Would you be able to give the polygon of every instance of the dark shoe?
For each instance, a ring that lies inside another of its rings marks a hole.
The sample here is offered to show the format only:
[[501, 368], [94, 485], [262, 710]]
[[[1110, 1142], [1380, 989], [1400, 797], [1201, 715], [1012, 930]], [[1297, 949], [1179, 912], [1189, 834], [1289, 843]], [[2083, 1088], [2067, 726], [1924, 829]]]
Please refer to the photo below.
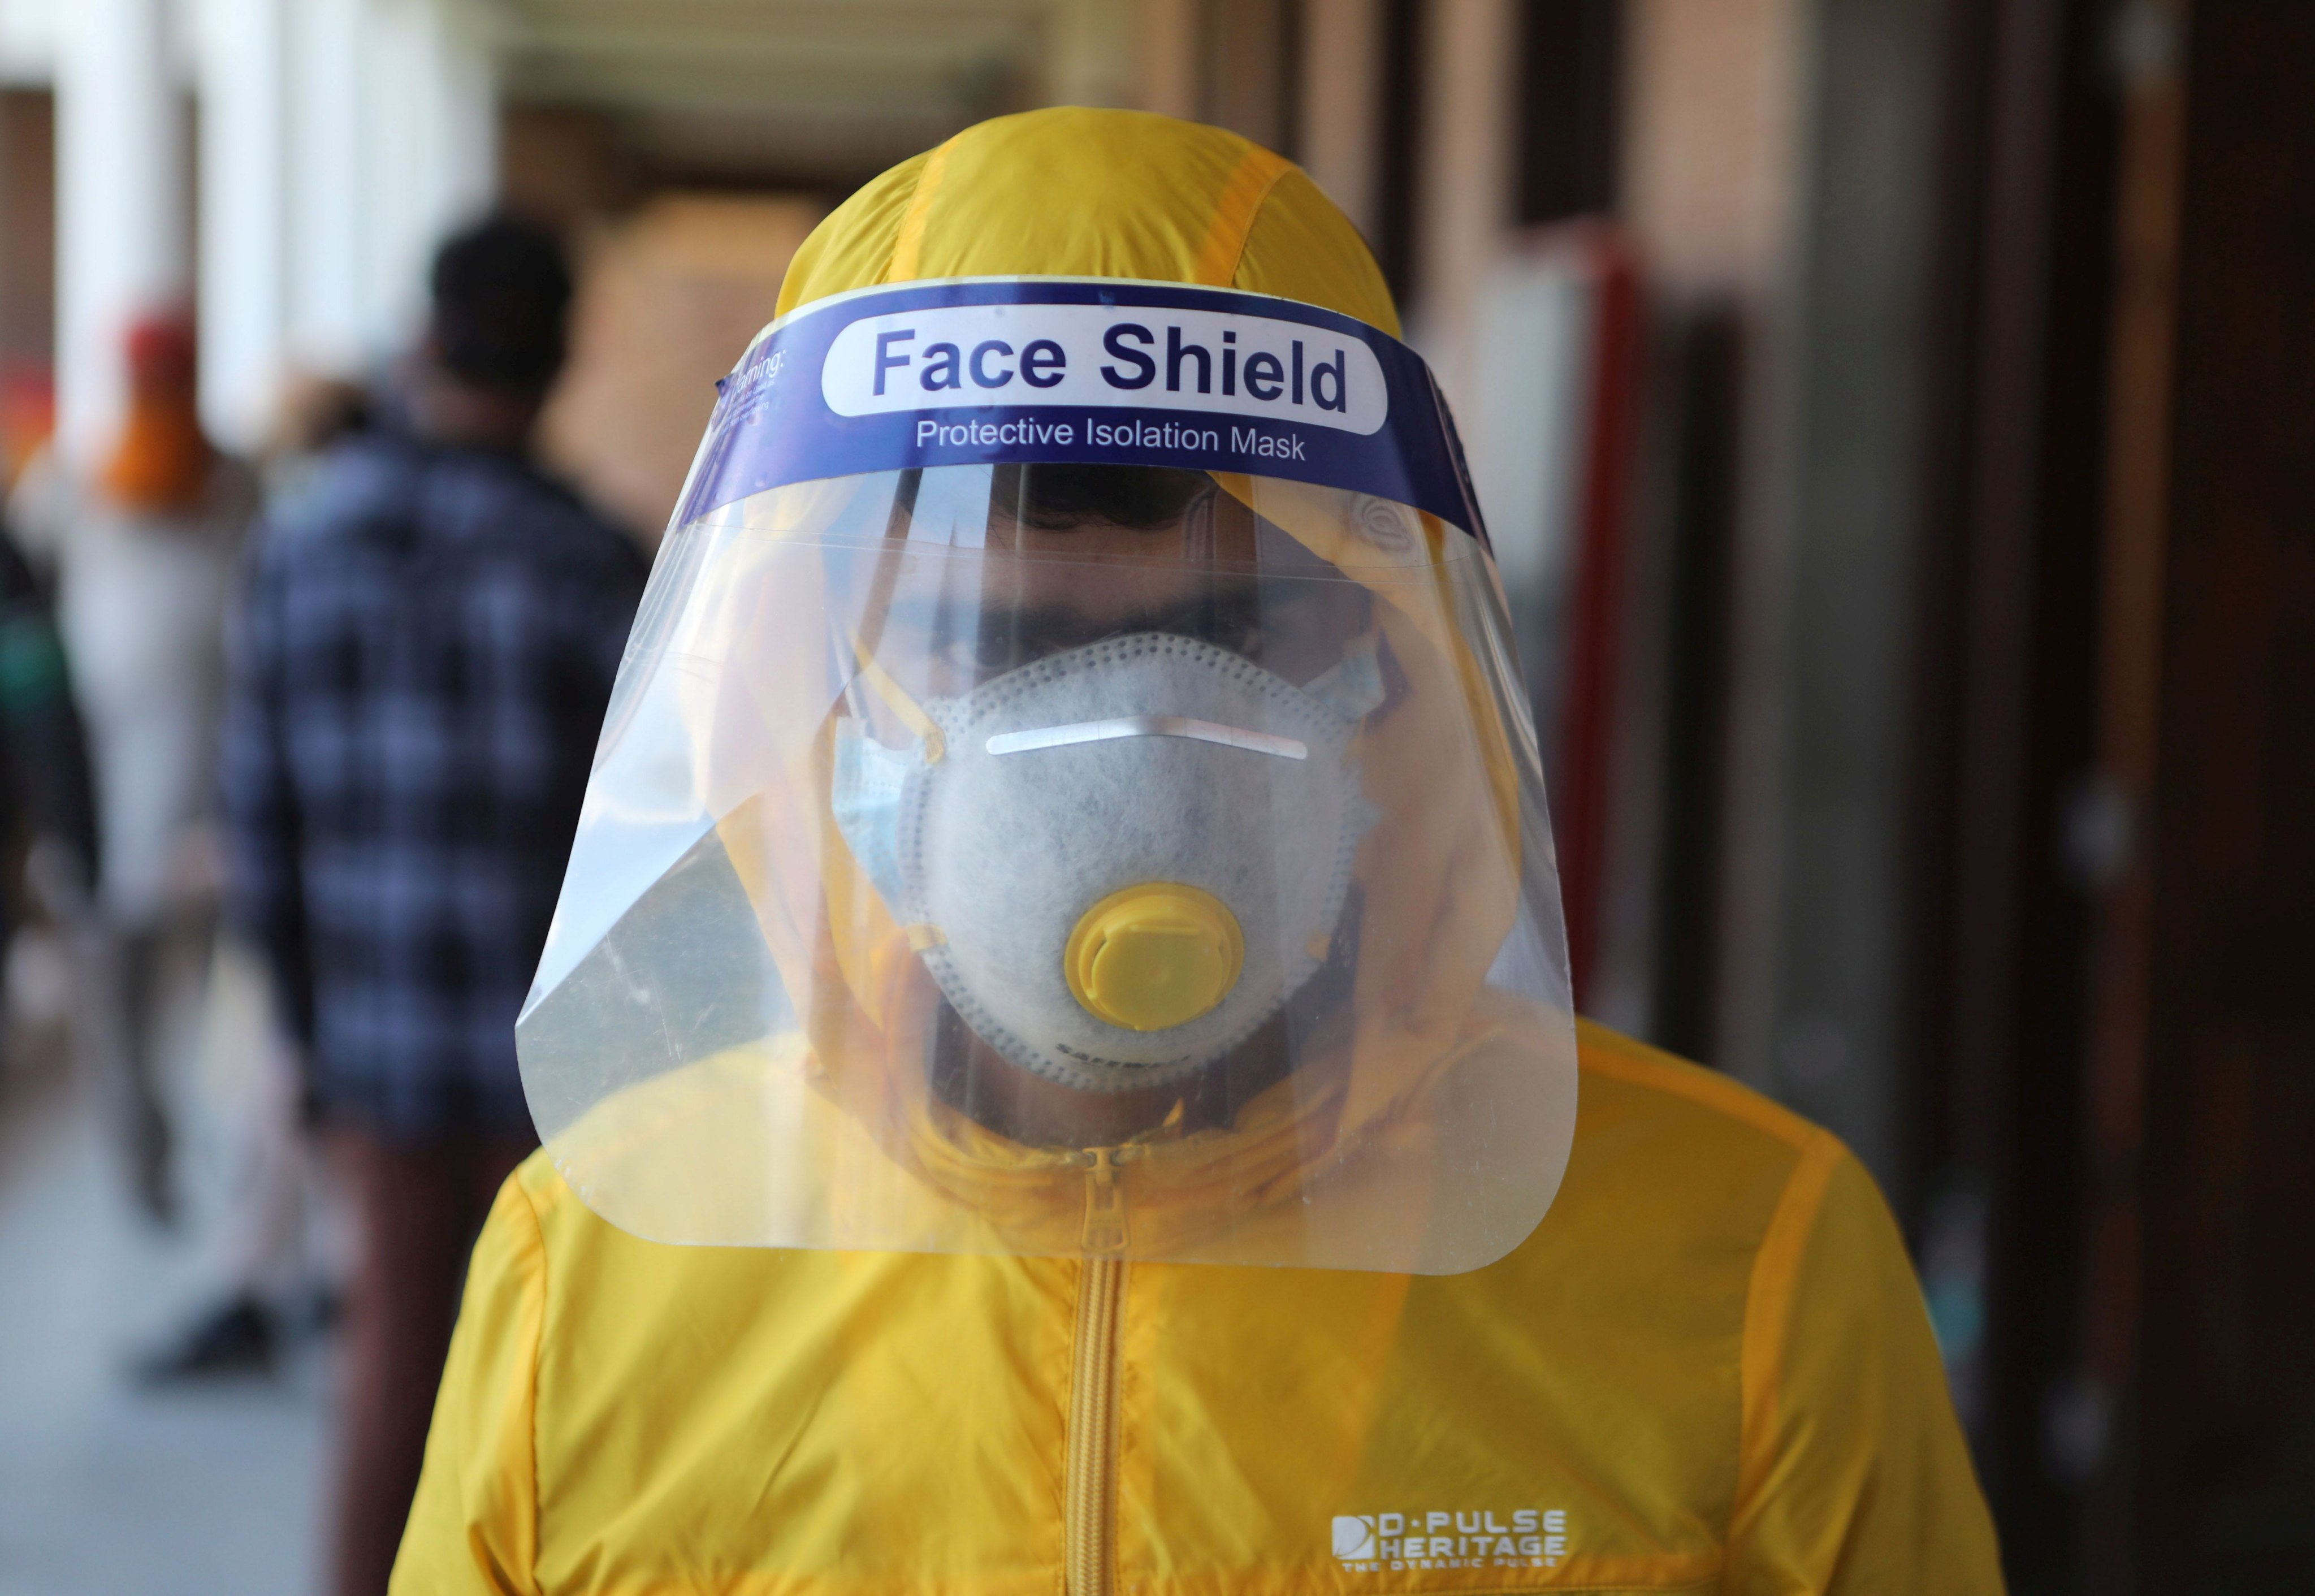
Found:
[[175, 1343], [139, 1360], [134, 1370], [137, 1382], [148, 1388], [204, 1379], [271, 1374], [275, 1366], [278, 1336], [271, 1313], [262, 1304], [244, 1295], [235, 1299], [194, 1323]]

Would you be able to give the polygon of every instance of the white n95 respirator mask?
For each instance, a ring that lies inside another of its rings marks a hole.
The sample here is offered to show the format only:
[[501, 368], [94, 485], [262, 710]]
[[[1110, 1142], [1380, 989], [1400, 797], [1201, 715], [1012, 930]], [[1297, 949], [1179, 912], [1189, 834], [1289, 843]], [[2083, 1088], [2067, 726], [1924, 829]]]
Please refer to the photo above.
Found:
[[1348, 891], [1355, 847], [1369, 820], [1350, 747], [1358, 722], [1382, 700], [1381, 680], [1371, 639], [1319, 679], [1300, 688], [1231, 652], [1182, 635], [1143, 632], [1054, 655], [923, 707], [939, 734], [904, 749], [883, 747], [849, 719], [838, 727], [832, 808], [848, 847], [910, 935], [951, 1006], [974, 1032], [1011, 1062], [1069, 1087], [1113, 1092], [1174, 1081], [1229, 1053], [1268, 1021], [1325, 962]]

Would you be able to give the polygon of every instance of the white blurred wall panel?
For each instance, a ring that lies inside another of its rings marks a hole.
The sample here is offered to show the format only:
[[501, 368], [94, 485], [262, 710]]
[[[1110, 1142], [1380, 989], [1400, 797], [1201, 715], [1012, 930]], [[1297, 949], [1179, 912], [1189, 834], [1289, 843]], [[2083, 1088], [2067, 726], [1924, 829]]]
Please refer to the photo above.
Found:
[[290, 276], [288, 169], [296, 136], [290, 102], [289, 0], [204, 0], [197, 54], [201, 117], [199, 242], [200, 258], [200, 401], [205, 426], [227, 448], [248, 448], [262, 439], [283, 358]]
[[85, 460], [102, 448], [118, 423], [125, 395], [124, 332], [130, 321], [149, 309], [182, 299], [189, 283], [183, 167], [184, 126], [173, 68], [169, 9], [163, 0], [73, 0], [56, 19], [58, 434], [68, 458]]
[[497, 101], [489, 16], [482, 4], [453, 4], [448, 0], [369, 0], [361, 66], [362, 192], [367, 203], [360, 299], [362, 324], [377, 350], [390, 348], [414, 326], [424, 304], [426, 266], [444, 234], [488, 206], [497, 190]]
[[223, 443], [247, 448], [262, 439], [288, 368], [353, 376], [407, 341], [423, 302], [425, 266], [440, 236], [488, 205], [496, 190], [496, 97], [487, 16], [448, 0], [202, 0], [199, 62], [203, 122], [200, 197], [202, 395], [205, 421]]
[[285, 90], [295, 134], [285, 155], [289, 261], [286, 339], [289, 359], [333, 376], [356, 374], [393, 329], [371, 326], [364, 317], [364, 248], [370, 233], [369, 208], [364, 194], [363, 44], [368, 8], [368, 0], [293, 0], [288, 14], [291, 66]]
[[1545, 249], [1501, 260], [1483, 282], [1477, 298], [1473, 410], [1459, 420], [1502, 577], [1508, 590], [1537, 590], [1552, 581], [1569, 558], [1578, 498], [1598, 277], [1588, 257], [1576, 251]]
[[1474, 315], [1479, 286], [1504, 247], [1511, 218], [1511, 117], [1516, 90], [1517, 15], [1510, 0], [1441, 0], [1422, 9], [1425, 38], [1424, 134], [1421, 162], [1422, 196], [1417, 230], [1419, 301], [1402, 307], [1412, 341], [1427, 358], [1459, 417], [1470, 408], [1478, 330]]
[[1568, 604], [1576, 563], [1594, 395], [1601, 271], [1598, 258], [1577, 235], [1499, 259], [1481, 280], [1474, 298], [1470, 403], [1456, 416], [1493, 545], [1542, 745], [1556, 758], [1567, 648]]
[[0, 0], [0, 85], [47, 86], [53, 79], [62, 6], [58, 0]]

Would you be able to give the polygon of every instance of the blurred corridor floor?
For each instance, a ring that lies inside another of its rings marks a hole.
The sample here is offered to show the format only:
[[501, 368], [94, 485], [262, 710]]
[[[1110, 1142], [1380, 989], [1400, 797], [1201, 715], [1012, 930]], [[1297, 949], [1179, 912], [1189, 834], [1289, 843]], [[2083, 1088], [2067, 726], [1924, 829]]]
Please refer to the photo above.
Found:
[[67, 1081], [15, 1082], [0, 1097], [0, 1596], [300, 1596], [314, 1586], [325, 1454], [326, 1354], [315, 1347], [295, 1353], [275, 1377], [157, 1392], [137, 1389], [126, 1374], [129, 1361], [205, 1305], [215, 1282], [204, 1266], [202, 1218], [217, 1206], [201, 1201], [196, 1166], [187, 1224], [173, 1237], [155, 1231], [135, 1215], [89, 1092]]

